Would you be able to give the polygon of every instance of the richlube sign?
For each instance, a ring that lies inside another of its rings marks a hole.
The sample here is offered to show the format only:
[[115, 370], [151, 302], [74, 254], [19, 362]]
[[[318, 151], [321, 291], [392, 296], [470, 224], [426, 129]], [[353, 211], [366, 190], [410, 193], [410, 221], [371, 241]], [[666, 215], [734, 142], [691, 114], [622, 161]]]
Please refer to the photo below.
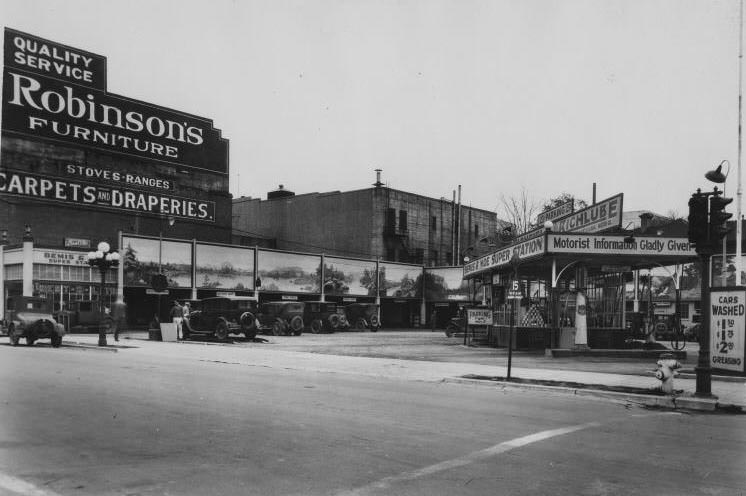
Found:
[[227, 142], [213, 126], [210, 120], [105, 92], [105, 58], [11, 30], [5, 29], [5, 66], [3, 76], [3, 133], [33, 139], [43, 138], [79, 147], [90, 148], [227, 174]]

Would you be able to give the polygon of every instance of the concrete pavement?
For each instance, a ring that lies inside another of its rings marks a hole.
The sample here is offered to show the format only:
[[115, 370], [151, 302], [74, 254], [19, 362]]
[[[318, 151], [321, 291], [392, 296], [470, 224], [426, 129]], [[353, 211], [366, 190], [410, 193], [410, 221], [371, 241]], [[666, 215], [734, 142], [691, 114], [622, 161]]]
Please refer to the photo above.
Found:
[[[675, 379], [676, 396], [661, 396], [594, 390], [593, 385], [609, 388], [633, 388], [647, 390], [656, 388], [660, 383], [651, 374], [653, 363], [642, 364], [638, 361], [616, 362], [614, 369], [624, 373], [606, 373], [606, 363], [598, 363], [598, 371], [572, 370], [572, 361], [564, 362], [567, 367], [559, 370], [536, 367], [511, 367], [511, 378], [525, 380], [524, 384], [499, 380], [508, 374], [505, 366], [480, 363], [450, 362], [446, 358], [441, 360], [386, 358], [324, 354], [282, 349], [283, 343], [293, 343], [294, 337], [263, 336], [267, 343], [240, 342], [236, 344], [226, 344], [194, 341], [171, 343], [148, 341], [146, 332], [124, 332], [117, 344], [110, 335], [106, 349], [97, 346], [98, 337], [94, 334], [77, 334], [65, 336], [63, 344], [108, 351], [175, 354], [188, 358], [207, 361], [227, 361], [248, 366], [281, 368], [333, 373], [341, 373], [421, 381], [445, 381], [504, 388], [541, 388], [547, 391], [597, 397], [660, 407], [702, 410], [713, 410], [717, 407], [746, 412], [746, 378], [725, 378], [713, 377], [712, 392], [716, 398], [695, 398], [696, 382], [692, 373], [683, 374]], [[530, 383], [542, 381], [558, 381], [559, 386]]]

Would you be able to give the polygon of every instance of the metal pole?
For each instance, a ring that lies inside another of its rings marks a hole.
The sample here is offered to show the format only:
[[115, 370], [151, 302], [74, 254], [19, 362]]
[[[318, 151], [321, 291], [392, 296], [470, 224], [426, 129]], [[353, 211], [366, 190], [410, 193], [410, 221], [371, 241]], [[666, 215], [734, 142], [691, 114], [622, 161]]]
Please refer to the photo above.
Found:
[[711, 314], [710, 303], [710, 280], [711, 276], [710, 263], [711, 254], [707, 253], [700, 254], [702, 265], [701, 295], [702, 317], [699, 339], [699, 350], [697, 366], [695, 367], [696, 379], [696, 390], [695, 395], [702, 397], [711, 397], [710, 337], [710, 318]]
[[739, 78], [738, 115], [738, 145], [737, 168], [737, 198], [736, 203], [737, 207], [736, 224], [736, 261], [735, 265], [736, 273], [736, 286], [742, 285], [741, 275], [743, 266], [741, 258], [742, 254], [742, 180], [741, 168], [742, 146], [742, 70], [743, 48], [743, 0], [741, 0], [740, 5], [739, 28], [739, 52], [738, 56]]
[[105, 318], [104, 292], [105, 288], [105, 279], [107, 267], [104, 260], [100, 260], [98, 266], [100, 273], [100, 292], [99, 296], [100, 316], [101, 320], [99, 323], [99, 329], [98, 346], [107, 346], [106, 330], [104, 326]]
[[512, 358], [513, 336], [514, 329], [515, 325], [515, 299], [511, 297], [510, 304], [510, 325], [509, 329], [508, 350], [508, 356], [507, 375], [506, 379], [509, 381], [511, 378]]

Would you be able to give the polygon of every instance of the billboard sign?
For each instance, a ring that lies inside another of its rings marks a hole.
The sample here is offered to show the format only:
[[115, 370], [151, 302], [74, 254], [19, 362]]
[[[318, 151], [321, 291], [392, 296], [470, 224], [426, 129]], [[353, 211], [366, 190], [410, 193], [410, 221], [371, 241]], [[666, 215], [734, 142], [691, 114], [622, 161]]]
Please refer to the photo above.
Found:
[[5, 65], [3, 73], [2, 117], [3, 133], [30, 139], [42, 139], [84, 148], [97, 150], [227, 174], [228, 170], [228, 143], [213, 126], [211, 120], [106, 92], [106, 60], [102, 57], [11, 30], [5, 29]]
[[537, 219], [535, 223], [540, 225], [548, 220], [552, 221], [570, 214], [574, 211], [574, 200], [571, 200], [551, 209], [538, 214]]
[[561, 218], [553, 221], [552, 231], [560, 233], [565, 232], [582, 232], [593, 233], [616, 227], [621, 227], [622, 213], [623, 194], [621, 193], [614, 196]]
[[6, 68], [18, 69], [44, 75], [64, 82], [73, 83], [102, 91], [106, 91], [106, 57], [68, 46], [15, 30], [6, 27], [4, 42], [4, 64]]
[[713, 289], [711, 293], [710, 332], [711, 368], [740, 372], [744, 372], [744, 355], [746, 343], [744, 338], [746, 319], [746, 290], [721, 290]]
[[686, 238], [664, 237], [635, 237], [633, 241], [627, 242], [623, 235], [607, 235], [549, 234], [547, 244], [547, 253], [570, 253], [583, 255], [587, 254], [610, 255], [642, 255], [647, 256], [652, 255], [693, 257], [697, 255], [693, 246]]
[[165, 215], [194, 220], [215, 222], [215, 202], [190, 198], [185, 198], [163, 193], [116, 186], [104, 186], [63, 178], [56, 178], [23, 172], [0, 169], [0, 194], [39, 200], [43, 200], [101, 208]]

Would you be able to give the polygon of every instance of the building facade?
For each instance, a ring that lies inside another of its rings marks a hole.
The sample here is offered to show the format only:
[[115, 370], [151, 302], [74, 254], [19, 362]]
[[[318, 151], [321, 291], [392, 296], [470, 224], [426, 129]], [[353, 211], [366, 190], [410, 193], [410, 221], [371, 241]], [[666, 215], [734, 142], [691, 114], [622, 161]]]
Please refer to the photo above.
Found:
[[453, 200], [437, 199], [385, 187], [378, 181], [372, 188], [343, 192], [312, 193], [297, 195], [281, 186], [278, 190], [269, 193], [266, 200], [244, 197], [233, 199], [233, 222], [234, 236], [260, 236], [273, 238], [278, 249], [322, 253], [333, 255], [370, 258], [388, 261], [434, 266], [460, 265], [465, 257], [473, 257], [490, 250], [489, 240], [494, 239], [498, 223], [495, 212], [459, 205]]
[[[193, 238], [214, 242], [231, 242], [231, 198], [228, 187], [228, 142], [208, 119], [107, 92], [107, 59], [103, 56], [7, 28], [4, 32], [2, 108], [0, 159], [0, 230], [7, 233], [0, 259], [0, 279], [3, 303], [9, 294], [40, 295], [52, 299], [59, 310], [74, 300], [99, 299], [98, 273], [87, 264], [86, 254], [104, 240], [117, 250], [120, 232]], [[104, 298], [110, 301], [114, 297], [116, 278], [113, 271], [106, 284]]]

